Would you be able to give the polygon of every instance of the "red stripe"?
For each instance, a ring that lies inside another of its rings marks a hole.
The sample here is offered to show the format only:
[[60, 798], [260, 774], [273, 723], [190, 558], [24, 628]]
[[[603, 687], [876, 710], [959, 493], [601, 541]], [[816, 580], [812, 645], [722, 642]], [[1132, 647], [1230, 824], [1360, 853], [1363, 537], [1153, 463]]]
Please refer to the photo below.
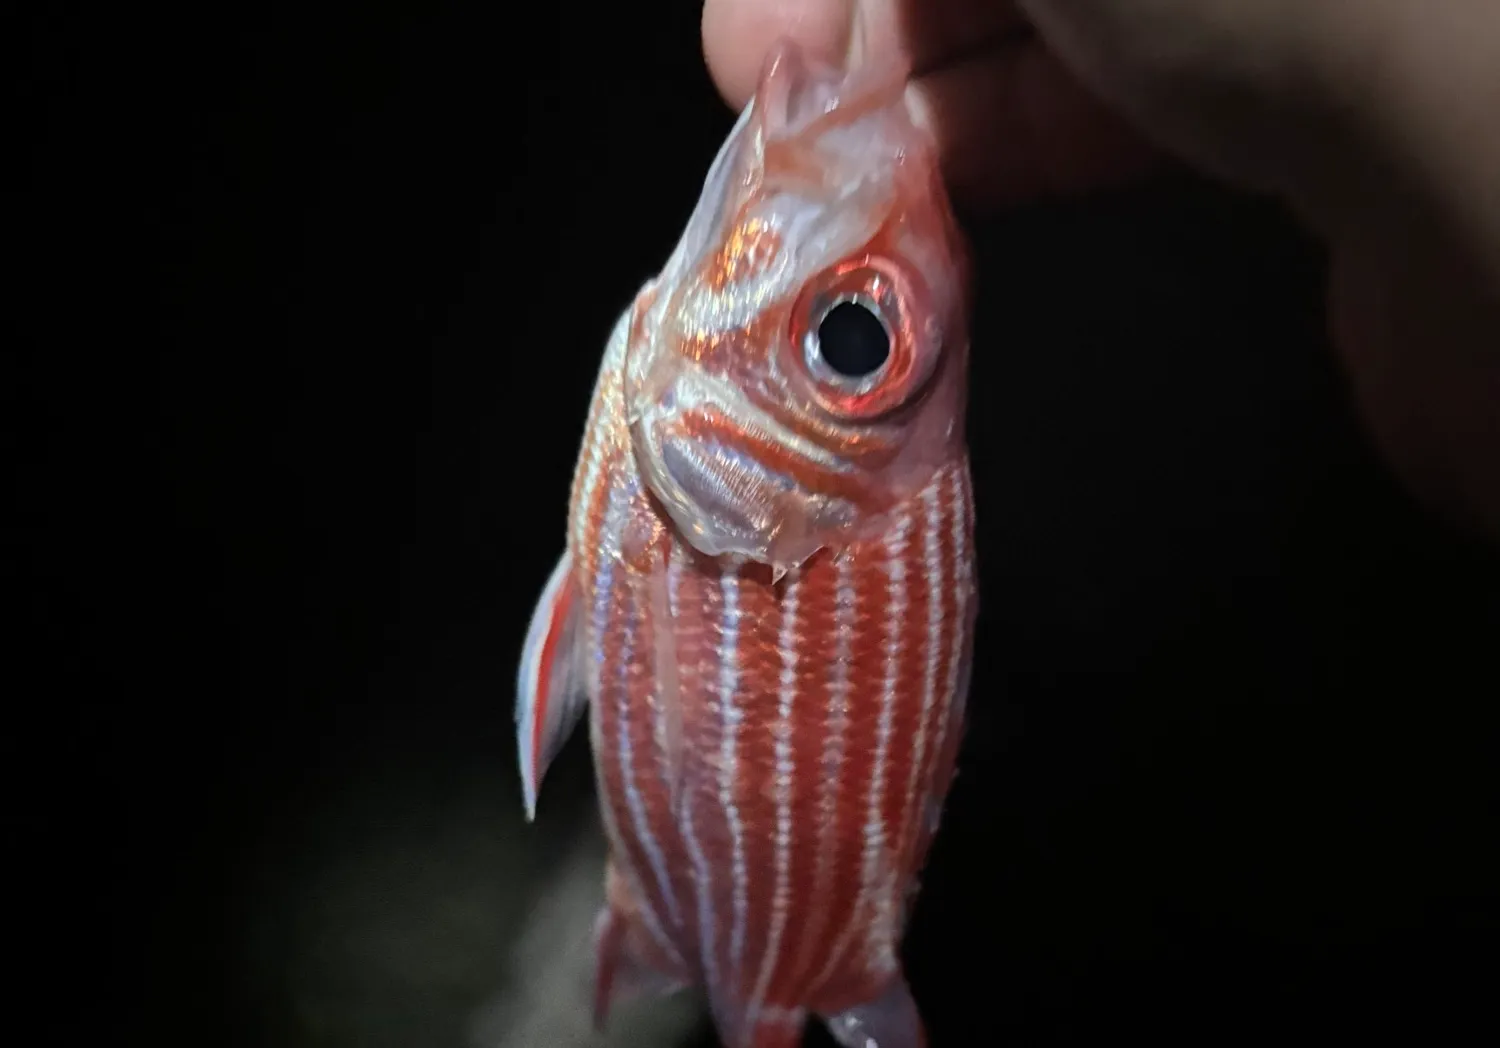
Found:
[[732, 852], [728, 814], [721, 802], [719, 777], [724, 730], [719, 696], [721, 665], [725, 652], [725, 606], [722, 582], [724, 571], [719, 569], [706, 579], [702, 593], [704, 621], [713, 658], [705, 667], [701, 683], [702, 693], [698, 758], [700, 771], [695, 784], [697, 791], [693, 808], [699, 842], [710, 860], [713, 927], [711, 945], [721, 985], [709, 987], [716, 1007], [726, 1003], [716, 996], [728, 988], [727, 981], [731, 976], [729, 945], [733, 901]]
[[859, 909], [865, 848], [864, 831], [868, 815], [868, 796], [873, 776], [886, 664], [884, 646], [889, 600], [885, 544], [880, 541], [864, 543], [848, 552], [854, 564], [851, 581], [855, 592], [848, 694], [849, 715], [843, 765], [838, 774], [836, 841], [833, 854], [834, 872], [829, 894], [822, 902], [829, 915], [829, 932], [821, 951], [818, 973], [827, 973], [827, 982], [808, 986], [809, 1003], [822, 1013], [835, 1013], [860, 1001], [849, 997], [851, 968], [858, 976], [858, 951], [864, 943], [854, 923], [868, 920], [868, 913]]
[[[581, 549], [576, 550], [581, 576], [589, 581], [587, 588], [591, 594], [595, 587], [599, 563], [599, 555], [609, 497], [612, 475], [615, 473], [618, 451], [606, 450], [601, 453], [601, 461], [599, 478], [588, 502], [576, 508], [575, 512], [581, 513], [581, 527], [584, 537]], [[590, 646], [598, 646], [599, 638], [592, 638]]]
[[[657, 742], [656, 721], [658, 714], [657, 676], [654, 670], [656, 624], [651, 605], [652, 570], [660, 570], [654, 564], [644, 572], [617, 562], [617, 569], [625, 578], [627, 613], [634, 625], [633, 658], [625, 669], [624, 700], [629, 710], [629, 735], [633, 778], [645, 815], [645, 823], [662, 854], [665, 869], [670, 870], [677, 830], [670, 807], [670, 799], [663, 773], [663, 754]], [[669, 902], [659, 885], [655, 870], [648, 864], [639, 873], [649, 886], [651, 903], [669, 937], [674, 931]], [[650, 510], [643, 497], [631, 509], [631, 515], [650, 514]]]
[[[954, 701], [950, 679], [956, 684], [959, 678], [954, 663], [954, 640], [968, 628], [967, 592], [961, 602], [959, 590], [961, 567], [952, 535], [956, 519], [963, 532], [965, 549], [970, 543], [966, 521], [967, 512], [958, 503], [954, 489], [963, 490], [961, 472], [945, 471], [943, 478], [943, 563], [941, 591], [944, 597], [941, 664], [939, 674], [943, 702], [934, 710], [928, 758], [924, 766], [922, 794], [916, 816], [916, 843], [909, 860], [909, 872], [915, 876], [924, 864], [935, 835], [929, 820], [930, 809], [943, 800], [950, 785], [960, 726], [952, 716]], [[936, 734], [946, 721], [941, 739]]]
[[546, 637], [539, 657], [537, 681], [537, 692], [532, 698], [535, 707], [532, 738], [530, 743], [533, 765], [540, 771], [542, 740], [545, 731], [548, 707], [552, 698], [550, 685], [553, 663], [558, 654], [557, 646], [562, 624], [571, 610], [575, 596], [575, 587], [573, 579], [564, 579], [553, 601]]
[[870, 484], [860, 474], [846, 473], [818, 463], [790, 449], [781, 442], [746, 429], [738, 421], [712, 406], [705, 406], [682, 416], [678, 424], [688, 438], [706, 442], [718, 442], [746, 454], [765, 469], [792, 478], [801, 488], [822, 494], [846, 499], [856, 504], [871, 505], [878, 501]]
[[960, 627], [956, 619], [956, 597], [953, 591], [953, 559], [952, 526], [954, 503], [946, 472], [939, 474], [938, 519], [940, 562], [938, 573], [938, 591], [942, 609], [936, 641], [936, 681], [937, 697], [925, 721], [925, 746], [919, 770], [917, 795], [913, 810], [907, 814], [910, 830], [906, 869], [909, 875], [915, 875], [927, 842], [926, 821], [942, 740], [938, 737], [939, 727], [950, 699], [947, 685], [954, 631]]
[[[677, 787], [684, 791], [690, 787], [705, 752], [703, 735], [705, 674], [710, 670], [716, 657], [703, 609], [706, 594], [711, 585], [712, 561], [701, 557], [677, 537], [675, 541], [684, 564], [679, 574], [677, 602], [679, 610], [673, 621], [676, 648], [683, 753], [682, 780]], [[684, 927], [679, 945], [685, 956], [702, 968], [698, 909], [692, 862], [685, 845], [672, 856], [670, 868]], [[681, 820], [683, 799], [679, 794], [673, 820]], [[695, 822], [701, 813], [703, 798], [695, 795]], [[717, 861], [710, 854], [710, 863]]]
[[[603, 685], [595, 703], [596, 759], [602, 797], [619, 834], [612, 846], [633, 874], [631, 890], [667, 924], [670, 911], [634, 825], [618, 760], [618, 700], [628, 701], [635, 782], [669, 874], [670, 890], [684, 924], [674, 938], [691, 965], [701, 969], [694, 878], [651, 720], [659, 711], [653, 667], [655, 629], [672, 629], [681, 703], [684, 788], [693, 790], [698, 838], [713, 874], [716, 959], [725, 984], [714, 989], [720, 1001], [748, 1004], [767, 948], [777, 879], [776, 729], [782, 667], [780, 593], [758, 565], [742, 572], [736, 703], [740, 716], [733, 799], [739, 810], [745, 868], [745, 934], [738, 978], [730, 981], [735, 896], [732, 840], [718, 788], [721, 724], [718, 690], [723, 638], [721, 565], [685, 548], [676, 614], [667, 625], [652, 618], [648, 576], [618, 565], [603, 635], [589, 638], [601, 661]], [[884, 648], [888, 599], [885, 544], [877, 540], [850, 550], [855, 597], [843, 761], [839, 769], [824, 767], [833, 659], [837, 656], [837, 567], [830, 553], [819, 553], [803, 567], [799, 586], [796, 691], [793, 719], [788, 921], [763, 1005], [775, 1012], [818, 1002], [824, 1011], [877, 991], [879, 973], [868, 971], [865, 928], [879, 899], [856, 911], [864, 857], [864, 831], [886, 665]], [[967, 629], [958, 609], [951, 488], [941, 488], [939, 533], [942, 615], [932, 716], [926, 722], [927, 745], [919, 766], [917, 804], [908, 810], [906, 791], [924, 693], [928, 620], [925, 507], [915, 499], [907, 542], [904, 628], [884, 788], [878, 800], [892, 857], [907, 873], [925, 847], [925, 801], [946, 789], [954, 744], [937, 748], [936, 728], [952, 697], [946, 693], [954, 631]], [[621, 480], [625, 448], [604, 430], [620, 424], [617, 404], [605, 404], [596, 419], [607, 462], [588, 504], [583, 506], [583, 463], [573, 491], [582, 599], [590, 600], [597, 576], [609, 490]], [[835, 788], [833, 833], [826, 845], [818, 840], [821, 786], [831, 781]], [[825, 988], [807, 984], [829, 962], [829, 950], [850, 927], [854, 928]], [[665, 960], [637, 924], [633, 937], [647, 961], [665, 967]], [[622, 629], [634, 622], [633, 656], [621, 684]], [[823, 892], [815, 892], [814, 873], [820, 856], [829, 863]], [[549, 641], [541, 656], [542, 673], [549, 676], [557, 656]], [[961, 529], [972, 535], [972, 506], [965, 506]], [[573, 598], [567, 594], [554, 610], [554, 626]], [[951, 744], [961, 726], [955, 717], [948, 729]], [[969, 479], [959, 466], [964, 493]]]
[[819, 787], [827, 775], [822, 765], [828, 697], [828, 667], [834, 654], [834, 574], [831, 556], [824, 550], [804, 564], [799, 585], [797, 655], [795, 670], [796, 705], [792, 738], [793, 780], [791, 803], [793, 839], [790, 861], [791, 896], [786, 935], [767, 997], [768, 1005], [791, 1006], [803, 999], [805, 973], [797, 965], [805, 950], [811, 949], [823, 932], [819, 926], [821, 900], [814, 898], [814, 879], [819, 850]]
[[884, 809], [895, 861], [903, 872], [912, 834], [913, 813], [908, 792], [913, 765], [918, 759], [916, 751], [925, 693], [929, 648], [930, 582], [925, 560], [929, 529], [925, 504], [918, 498], [911, 501], [913, 524], [906, 556], [907, 608], [898, 683], [898, 699], [894, 722], [892, 755], [893, 772], [887, 784]]
[[[600, 654], [600, 683], [594, 704], [596, 765], [601, 783], [601, 802], [607, 805], [619, 839], [611, 842], [624, 866], [625, 879], [641, 904], [650, 907], [663, 931], [670, 935], [668, 911], [646, 848], [638, 837], [624, 784], [624, 771], [620, 759], [620, 705], [623, 700], [630, 712], [628, 728], [632, 752], [632, 767], [638, 792], [649, 784], [640, 777], [643, 769], [642, 753], [652, 754], [649, 737], [649, 706], [638, 693], [648, 665], [643, 631], [638, 628], [646, 613], [636, 595], [638, 583], [618, 562], [605, 598], [607, 608], [603, 635], [596, 640]], [[642, 941], [652, 943], [653, 963], [670, 971], [668, 960], [650, 935], [642, 935]], [[623, 642], [630, 626], [634, 626], [628, 664]], [[610, 488], [617, 479], [612, 475], [603, 487]]]
[[742, 1002], [749, 1004], [768, 944], [776, 885], [777, 845], [776, 749], [781, 663], [778, 640], [783, 618], [782, 607], [766, 566], [751, 564], [742, 571], [739, 593], [740, 608], [739, 683], [736, 700], [743, 719], [739, 727], [738, 776], [734, 795], [741, 815], [748, 882], [744, 948], [737, 990]]

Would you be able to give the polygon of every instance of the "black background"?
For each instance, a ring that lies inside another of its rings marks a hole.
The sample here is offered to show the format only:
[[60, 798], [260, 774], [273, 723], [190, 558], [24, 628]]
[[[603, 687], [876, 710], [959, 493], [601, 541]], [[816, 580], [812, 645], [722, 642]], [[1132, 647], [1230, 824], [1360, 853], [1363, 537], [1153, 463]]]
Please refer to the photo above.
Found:
[[[27, 624], [8, 663], [13, 957], [27, 973], [17, 1008], [35, 1043], [343, 1045], [450, 1045], [472, 995], [410, 986], [324, 954], [311, 990], [299, 915], [333, 904], [317, 874], [344, 859], [378, 867], [368, 920], [449, 890], [431, 864], [480, 835], [530, 872], [487, 898], [522, 913], [587, 794], [586, 747], [570, 746], [535, 827], [521, 831], [511, 732], [512, 676], [526, 617], [557, 552], [587, 396], [611, 320], [671, 249], [730, 118], [702, 68], [695, 3], [530, 10], [493, 4], [203, 5], [195, 11], [122, 7], [109, 16], [51, 4], [33, 21], [26, 86], [20, 279], [12, 278], [23, 352], [8, 356], [15, 532], [7, 545]], [[1319, 255], [1274, 208], [1182, 181], [1083, 202], [1048, 202], [971, 226], [978, 258], [971, 425], [980, 513], [983, 600], [972, 731], [908, 947], [908, 970], [937, 1047], [972, 1044], [1222, 1043], [1497, 1032], [1491, 1002], [1496, 911], [1496, 556], [1446, 532], [1401, 495], [1365, 448], [1322, 337]], [[505, 992], [499, 940], [465, 954], [449, 984]], [[391, 853], [369, 843], [396, 823], [432, 829]], [[347, 1020], [314, 1022], [305, 1003], [322, 992]], [[503, 939], [507, 920], [479, 914], [470, 935]], [[436, 824], [458, 805], [475, 816], [442, 841]]]

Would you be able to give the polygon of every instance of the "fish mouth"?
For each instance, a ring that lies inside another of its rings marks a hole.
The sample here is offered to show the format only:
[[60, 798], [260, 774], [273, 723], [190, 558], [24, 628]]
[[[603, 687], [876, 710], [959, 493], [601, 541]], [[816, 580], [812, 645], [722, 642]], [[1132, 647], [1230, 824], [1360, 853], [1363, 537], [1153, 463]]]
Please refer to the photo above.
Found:
[[737, 388], [716, 376], [696, 371], [677, 374], [630, 422], [636, 460], [650, 489], [690, 545], [708, 556], [738, 556], [786, 570], [801, 563], [855, 521], [867, 488], [848, 461], [751, 403]]

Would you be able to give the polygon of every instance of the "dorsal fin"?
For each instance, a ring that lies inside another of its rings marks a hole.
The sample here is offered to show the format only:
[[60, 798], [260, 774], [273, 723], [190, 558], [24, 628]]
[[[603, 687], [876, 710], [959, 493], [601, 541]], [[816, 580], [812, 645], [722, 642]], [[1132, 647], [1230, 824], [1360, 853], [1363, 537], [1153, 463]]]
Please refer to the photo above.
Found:
[[534, 818], [538, 791], [546, 770], [576, 726], [586, 708], [588, 699], [580, 654], [582, 642], [581, 617], [571, 554], [564, 552], [550, 576], [533, 613], [525, 639], [520, 662], [515, 714], [518, 747], [527, 820]]

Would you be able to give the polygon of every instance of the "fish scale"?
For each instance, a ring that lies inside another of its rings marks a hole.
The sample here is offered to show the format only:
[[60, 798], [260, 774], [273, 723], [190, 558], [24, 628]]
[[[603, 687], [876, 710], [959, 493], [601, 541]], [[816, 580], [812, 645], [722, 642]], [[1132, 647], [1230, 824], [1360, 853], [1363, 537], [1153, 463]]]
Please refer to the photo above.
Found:
[[[889, 83], [814, 64], [782, 44], [716, 162], [676, 254], [615, 325], [605, 351], [572, 484], [566, 550], [542, 595], [524, 644], [518, 681], [518, 739], [529, 814], [548, 761], [577, 722], [587, 715], [608, 852], [605, 907], [597, 923], [596, 1017], [630, 994], [700, 987], [727, 1048], [790, 1048], [810, 1016], [820, 1017], [844, 1046], [921, 1048], [926, 1035], [898, 959], [912, 893], [934, 835], [959, 751], [977, 604], [972, 486], [962, 434], [967, 370], [966, 255], [935, 171], [936, 152]], [[823, 335], [816, 312], [853, 287], [881, 322], [887, 356], [862, 377], [811, 366]], [[806, 163], [826, 163], [827, 202], [808, 194]], [[840, 163], [859, 194], [838, 193]], [[796, 170], [777, 169], [774, 157], [796, 158]]]
[[[692, 558], [672, 625], [677, 651], [701, 651], [698, 673], [683, 682], [684, 718], [689, 724], [683, 775], [694, 797], [692, 834], [711, 873], [708, 883], [677, 876], [669, 893], [659, 891], [651, 871], [692, 869], [696, 859], [671, 809], [672, 785], [662, 772], [671, 762], [643, 717], [625, 721], [621, 709], [649, 710], [649, 664], [623, 642], [639, 638], [623, 628], [599, 640], [607, 682], [622, 660], [634, 659], [628, 685], [602, 685], [593, 710], [602, 744], [600, 783], [615, 826], [636, 825], [637, 831], [612, 838], [615, 859], [633, 866], [635, 883], [649, 877], [641, 901], [690, 957], [709, 943], [718, 977], [733, 982], [731, 997], [752, 1003], [772, 921], [774, 873], [787, 863], [791, 886], [783, 940], [790, 963], [777, 966], [763, 1004], [780, 1009], [802, 1007], [835, 1012], [866, 994], [888, 975], [899, 923], [863, 942], [858, 909], [898, 913], [904, 905], [897, 884], [920, 852], [922, 809], [950, 772], [937, 753], [948, 657], [956, 630], [951, 604], [966, 568], [945, 537], [960, 506], [951, 498], [939, 498], [935, 523], [915, 522], [902, 554], [904, 576], [927, 595], [912, 595], [899, 629], [890, 625], [889, 545], [882, 537], [810, 562], [792, 579], [773, 586], [766, 570], [730, 569], [705, 558]], [[849, 621], [848, 697], [837, 767], [827, 766], [828, 724], [841, 720], [836, 704], [840, 572], [847, 574], [858, 612]], [[606, 575], [613, 623], [649, 619], [649, 570]], [[871, 789], [881, 797], [880, 820], [897, 841], [870, 885], [863, 871]], [[887, 669], [883, 648], [893, 633], [903, 653], [892, 695], [891, 742], [876, 784], [876, 753]], [[745, 889], [745, 925], [757, 928], [736, 957], [732, 932], [736, 901], [735, 837], [743, 853], [739, 866], [774, 872]], [[737, 833], [722, 798], [727, 706], [739, 711], [731, 791], [739, 822]], [[791, 651], [782, 647], [782, 593], [796, 584], [803, 622]], [[790, 796], [778, 801], [775, 747], [779, 730], [793, 737]], [[740, 613], [733, 647], [726, 646], [724, 582], [730, 570], [737, 571]], [[783, 725], [781, 669], [789, 661], [796, 666], [793, 718]], [[716, 927], [707, 940], [691, 916], [703, 891]], [[788, 805], [794, 830], [788, 848], [779, 847], [776, 834], [780, 803]], [[966, 491], [961, 464], [934, 481], [942, 489]], [[939, 551], [938, 575], [931, 575], [924, 537], [935, 532]], [[726, 696], [717, 687], [730, 660], [737, 666], [734, 686]], [[649, 815], [644, 822], [633, 817], [628, 779]], [[940, 611], [935, 634], [924, 614], [935, 593]], [[664, 857], [651, 863], [646, 840]]]

